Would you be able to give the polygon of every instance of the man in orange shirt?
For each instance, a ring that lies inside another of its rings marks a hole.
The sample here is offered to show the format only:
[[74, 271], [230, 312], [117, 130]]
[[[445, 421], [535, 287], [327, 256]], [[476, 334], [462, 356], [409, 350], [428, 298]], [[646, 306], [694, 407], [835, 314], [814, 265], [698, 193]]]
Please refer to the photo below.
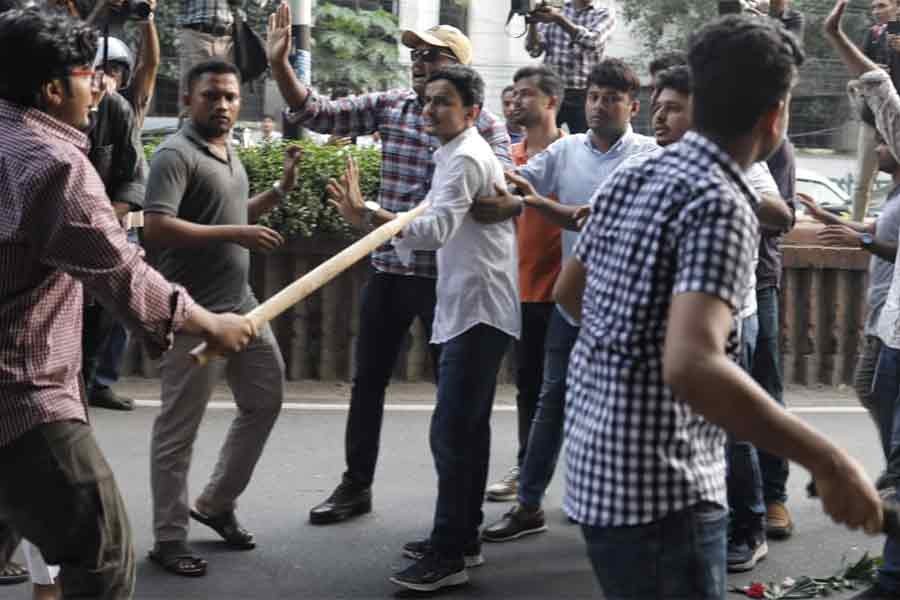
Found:
[[[514, 501], [517, 497], [519, 468], [524, 461], [532, 422], [535, 416], [542, 384], [546, 334], [553, 309], [552, 290], [561, 266], [561, 228], [540, 214], [538, 208], [524, 207], [517, 224], [520, 297], [522, 304], [522, 336], [516, 347], [517, 365], [516, 373], [519, 447], [516, 466], [512, 467], [504, 478], [488, 487], [485, 497], [494, 501]], [[524, 128], [525, 138], [511, 147], [511, 158], [518, 168], [565, 134], [555, 124], [564, 91], [564, 87], [560, 78], [551, 68], [543, 65], [521, 67], [515, 74], [513, 90], [515, 97], [512, 118]]]

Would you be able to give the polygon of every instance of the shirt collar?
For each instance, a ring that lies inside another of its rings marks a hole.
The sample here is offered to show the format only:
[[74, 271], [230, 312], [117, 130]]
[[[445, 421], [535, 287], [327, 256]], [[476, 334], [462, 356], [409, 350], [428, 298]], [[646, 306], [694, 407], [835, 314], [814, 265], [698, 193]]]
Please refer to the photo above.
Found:
[[[215, 146], [202, 136], [192, 120], [187, 120], [182, 127], [183, 132], [186, 137], [205, 150], [212, 156], [221, 161], [221, 146]], [[230, 137], [226, 139], [225, 151], [228, 157], [228, 162], [230, 162], [232, 155], [232, 147]]]
[[465, 140], [474, 135], [479, 135], [477, 128], [473, 125], [462, 132], [450, 141], [440, 147], [435, 151], [433, 156], [435, 161], [442, 160], [454, 152]]
[[90, 148], [89, 138], [86, 134], [73, 127], [62, 122], [45, 112], [35, 108], [30, 108], [0, 99], [0, 120], [11, 122], [19, 122], [46, 135], [71, 144], [86, 154]]
[[695, 131], [688, 131], [679, 142], [688, 146], [715, 165], [719, 166], [729, 181], [738, 187], [754, 208], [759, 202], [759, 196], [746, 180], [743, 169], [722, 149], [714, 141]]
[[605, 152], [599, 149], [593, 142], [593, 134], [590, 129], [585, 135], [585, 143], [591, 151], [598, 153], [605, 156], [610, 155], [615, 155], [621, 152], [625, 147], [631, 143], [635, 136], [633, 129], [630, 123], [626, 126], [625, 131], [615, 143]]

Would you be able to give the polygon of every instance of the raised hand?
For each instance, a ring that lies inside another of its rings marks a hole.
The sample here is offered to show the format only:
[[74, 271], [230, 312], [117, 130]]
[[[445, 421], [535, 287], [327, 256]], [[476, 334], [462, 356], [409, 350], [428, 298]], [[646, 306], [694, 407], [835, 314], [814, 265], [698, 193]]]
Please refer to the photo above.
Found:
[[823, 29], [826, 36], [835, 37], [839, 35], [840, 31], [840, 24], [848, 2], [848, 0], [837, 0], [831, 12], [823, 23]]
[[289, 66], [289, 57], [292, 47], [291, 16], [290, 5], [286, 2], [282, 2], [274, 14], [269, 16], [267, 31], [267, 56], [271, 65]]
[[359, 183], [359, 173], [357, 164], [353, 157], [348, 155], [345, 173], [338, 179], [331, 178], [326, 187], [329, 202], [350, 224], [359, 229], [363, 228], [366, 209]]
[[285, 193], [291, 192], [296, 185], [297, 174], [296, 167], [303, 155], [302, 148], [296, 145], [290, 145], [285, 150], [283, 164], [283, 171], [280, 183], [281, 190]]

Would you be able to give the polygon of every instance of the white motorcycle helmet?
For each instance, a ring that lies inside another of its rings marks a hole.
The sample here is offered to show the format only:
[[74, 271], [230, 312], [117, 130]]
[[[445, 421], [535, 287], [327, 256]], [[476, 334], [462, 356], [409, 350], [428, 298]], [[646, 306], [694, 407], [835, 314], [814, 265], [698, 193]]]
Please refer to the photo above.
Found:
[[106, 56], [107, 63], [118, 63], [124, 67], [124, 71], [121, 82], [120, 89], [128, 86], [133, 68], [134, 59], [128, 46], [120, 39], [113, 37], [105, 37], [101, 36], [98, 41], [98, 47], [93, 66], [96, 69], [102, 68], [102, 64], [104, 59], [104, 46], [108, 39], [108, 48]]

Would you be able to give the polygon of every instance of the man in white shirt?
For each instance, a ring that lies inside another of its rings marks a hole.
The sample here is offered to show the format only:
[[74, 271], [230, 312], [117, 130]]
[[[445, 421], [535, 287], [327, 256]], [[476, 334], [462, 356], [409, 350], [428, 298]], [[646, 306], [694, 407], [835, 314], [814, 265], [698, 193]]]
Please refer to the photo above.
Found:
[[[431, 343], [441, 345], [437, 402], [431, 425], [430, 440], [438, 476], [438, 495], [433, 529], [428, 539], [405, 544], [403, 554], [418, 561], [390, 579], [395, 583], [420, 592], [468, 582], [466, 567], [482, 564], [477, 531], [483, 519], [481, 507], [487, 480], [490, 443], [490, 418], [499, 366], [511, 339], [519, 337], [521, 324], [517, 270], [518, 263], [514, 223], [510, 220], [484, 225], [475, 221], [470, 211], [475, 198], [497, 193], [504, 186], [503, 169], [491, 148], [474, 127], [484, 101], [484, 83], [473, 69], [462, 66], [445, 67], [430, 76], [425, 88], [423, 113], [428, 133], [437, 137], [443, 145], [434, 153], [435, 171], [426, 201], [432, 203], [427, 211], [407, 227], [394, 245], [402, 259], [414, 250], [437, 250], [437, 303]], [[353, 165], [342, 181], [331, 181], [328, 191], [336, 208], [354, 225], [386, 222], [396, 215], [379, 207], [367, 220]]]

